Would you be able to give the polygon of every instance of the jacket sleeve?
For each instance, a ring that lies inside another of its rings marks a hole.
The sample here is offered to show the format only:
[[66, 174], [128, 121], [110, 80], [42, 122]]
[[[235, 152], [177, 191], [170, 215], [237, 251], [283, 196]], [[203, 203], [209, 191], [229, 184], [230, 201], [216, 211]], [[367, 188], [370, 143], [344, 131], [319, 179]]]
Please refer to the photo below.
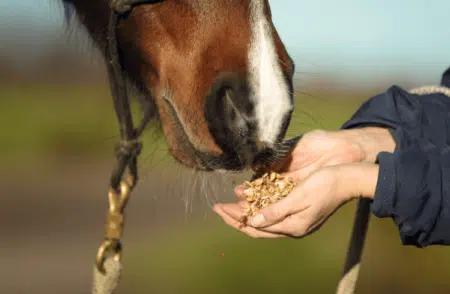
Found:
[[381, 218], [386, 217], [392, 218], [398, 228], [403, 245], [414, 245], [418, 247], [424, 247], [430, 245], [450, 245], [450, 147], [438, 148], [429, 144], [422, 146], [413, 143], [411, 146], [402, 150], [397, 150], [392, 154], [385, 152], [380, 153], [377, 159], [380, 169], [376, 191], [371, 209], [374, 215]]
[[[369, 126], [379, 126], [389, 128], [396, 142], [396, 148], [393, 153], [383, 152], [379, 153], [377, 159], [380, 169], [375, 195], [371, 208], [373, 214], [378, 217], [391, 217], [398, 228], [402, 244], [423, 247], [430, 245], [450, 245], [450, 98], [442, 94], [422, 95], [411, 94], [394, 85], [386, 92], [368, 100], [342, 128], [347, 129]], [[443, 86], [447, 80], [448, 76], [444, 75], [442, 81]]]

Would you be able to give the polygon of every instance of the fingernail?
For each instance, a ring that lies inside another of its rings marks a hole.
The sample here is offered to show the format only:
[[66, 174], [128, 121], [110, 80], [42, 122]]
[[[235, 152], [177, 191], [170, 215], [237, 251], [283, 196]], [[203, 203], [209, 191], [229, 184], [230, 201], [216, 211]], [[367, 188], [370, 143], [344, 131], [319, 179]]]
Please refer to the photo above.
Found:
[[251, 220], [251, 225], [255, 227], [258, 227], [264, 224], [265, 220], [265, 218], [263, 214], [258, 214], [254, 216]]

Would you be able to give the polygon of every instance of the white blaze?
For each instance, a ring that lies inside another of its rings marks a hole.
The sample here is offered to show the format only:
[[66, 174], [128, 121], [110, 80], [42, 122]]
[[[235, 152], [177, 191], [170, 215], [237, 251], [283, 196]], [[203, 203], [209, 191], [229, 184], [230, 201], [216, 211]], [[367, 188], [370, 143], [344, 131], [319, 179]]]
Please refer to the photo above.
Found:
[[258, 128], [258, 139], [269, 144], [273, 144], [278, 136], [284, 118], [287, 113], [292, 110], [292, 104], [290, 100], [289, 90], [280, 67], [272, 32], [270, 25], [264, 13], [264, 1], [260, 0], [252, 0], [250, 5], [251, 13], [252, 38], [249, 55], [249, 63], [250, 85], [252, 92], [255, 105], [255, 112]]

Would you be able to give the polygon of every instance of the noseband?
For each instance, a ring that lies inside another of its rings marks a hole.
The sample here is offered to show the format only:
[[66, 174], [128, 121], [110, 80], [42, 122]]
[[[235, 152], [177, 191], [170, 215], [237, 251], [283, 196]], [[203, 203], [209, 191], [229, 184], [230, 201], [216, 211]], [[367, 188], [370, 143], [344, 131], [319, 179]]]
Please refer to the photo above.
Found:
[[[124, 218], [124, 210], [131, 193], [137, 182], [138, 177], [137, 160], [142, 148], [142, 143], [138, 140], [150, 119], [149, 105], [144, 105], [144, 117], [136, 129], [134, 125], [125, 81], [124, 74], [119, 52], [117, 37], [117, 28], [121, 19], [126, 17], [132, 9], [134, 7], [141, 4], [150, 4], [160, 2], [162, 0], [111, 0], [110, 6], [111, 10], [109, 19], [106, 49], [108, 75], [112, 98], [119, 125], [120, 133], [120, 140], [116, 146], [115, 152], [116, 162], [110, 178], [110, 186], [108, 194], [109, 206], [105, 230], [104, 240], [103, 244], [99, 248], [96, 260], [96, 266], [99, 271], [105, 273], [104, 264], [107, 254], [112, 254], [115, 260], [120, 261], [122, 248], [120, 240], [123, 232]], [[128, 177], [123, 177], [128, 169]]]

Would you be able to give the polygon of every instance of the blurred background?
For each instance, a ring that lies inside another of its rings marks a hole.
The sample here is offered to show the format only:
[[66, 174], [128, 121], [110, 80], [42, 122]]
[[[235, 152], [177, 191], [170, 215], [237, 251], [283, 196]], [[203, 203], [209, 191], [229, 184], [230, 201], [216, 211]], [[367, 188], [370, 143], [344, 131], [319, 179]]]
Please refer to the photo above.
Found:
[[[106, 192], [118, 131], [103, 64], [81, 30], [65, 29], [62, 9], [56, 0], [1, 0], [0, 5], [0, 207], [0, 293], [89, 293], [92, 264], [102, 238], [104, 218], [107, 207]], [[333, 293], [341, 272], [350, 235], [355, 203], [349, 204], [333, 216], [319, 232], [303, 240], [252, 240], [226, 226], [210, 210], [214, 202], [233, 200], [233, 182], [248, 178], [249, 174], [221, 176], [194, 172], [177, 165], [167, 154], [164, 139], [154, 123], [145, 135], [145, 147], [140, 162], [142, 182], [138, 186], [128, 207], [124, 244], [125, 275], [119, 293]], [[395, 84], [408, 89], [415, 86], [439, 83], [441, 74], [450, 64], [450, 31], [449, 20], [450, 2], [443, 0], [367, 0], [283, 1], [270, 1], [276, 27], [296, 63], [296, 112], [289, 132], [291, 136], [317, 128], [338, 129], [363, 101]], [[371, 219], [357, 293], [449, 293], [450, 250], [438, 247], [423, 250], [402, 247], [392, 220]]]

